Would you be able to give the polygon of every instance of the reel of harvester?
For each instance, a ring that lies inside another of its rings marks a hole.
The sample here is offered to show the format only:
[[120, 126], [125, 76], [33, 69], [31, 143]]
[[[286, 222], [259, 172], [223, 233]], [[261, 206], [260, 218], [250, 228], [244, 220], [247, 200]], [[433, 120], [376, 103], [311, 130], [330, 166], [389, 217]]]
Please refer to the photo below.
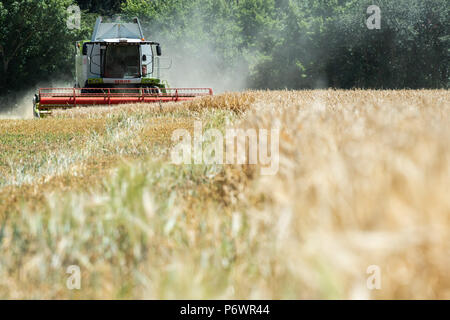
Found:
[[96, 106], [109, 106], [121, 104], [150, 103], [156, 103], [175, 102], [192, 100], [196, 97], [202, 96], [213, 95], [213, 90], [210, 88], [166, 88], [162, 89], [156, 88], [107, 88], [97, 89], [75, 88], [40, 88], [33, 101], [34, 107], [33, 109], [35, 117], [39, 118], [51, 114], [52, 110], [59, 109], [67, 109], [79, 107]]

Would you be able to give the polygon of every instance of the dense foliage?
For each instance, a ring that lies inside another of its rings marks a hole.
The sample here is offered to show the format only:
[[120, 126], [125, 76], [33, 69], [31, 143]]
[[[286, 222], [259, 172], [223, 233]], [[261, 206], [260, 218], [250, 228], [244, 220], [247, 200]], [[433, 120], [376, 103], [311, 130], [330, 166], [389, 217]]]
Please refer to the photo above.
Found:
[[71, 0], [1, 0], [0, 6], [0, 94], [32, 87], [39, 83], [44, 83], [50, 79], [72, 79], [72, 72], [75, 50], [74, 42], [79, 38], [85, 38], [91, 31], [91, 26], [87, 27], [87, 23], [92, 24], [96, 21], [84, 13], [82, 28], [69, 30], [67, 23], [70, 13], [67, 8], [77, 3]]
[[[196, 74], [189, 70], [183, 70], [193, 76], [204, 77], [206, 71], [217, 77], [244, 78], [246, 87], [261, 88], [305, 88], [330, 86], [344, 88], [413, 88], [448, 87], [450, 50], [449, 6], [446, 0], [279, 0], [112, 0], [99, 2], [90, 0], [2, 0], [0, 6], [0, 93], [26, 88], [52, 77], [69, 78], [73, 76], [74, 41], [90, 35], [96, 16], [117, 14], [140, 17], [148, 37], [160, 41], [174, 62], [198, 68], [199, 61], [203, 69]], [[67, 6], [78, 2], [82, 11], [82, 30], [69, 30], [66, 25], [68, 15]], [[366, 25], [367, 9], [373, 3], [381, 8], [381, 29], [369, 30]]]
[[[215, 61], [223, 73], [239, 71], [249, 75], [249, 86], [257, 88], [303, 88], [329, 86], [345, 88], [357, 87], [394, 88], [447, 87], [449, 79], [449, 7], [446, 0], [423, 1], [419, 0], [329, 0], [325, 1], [309, 0], [158, 0], [151, 1], [138, 0], [127, 0], [122, 6], [123, 12], [131, 16], [139, 16], [151, 32], [167, 40], [175, 53], [200, 57], [204, 54], [205, 46], [212, 50]], [[375, 3], [381, 8], [381, 29], [369, 30], [366, 25], [368, 6]]]

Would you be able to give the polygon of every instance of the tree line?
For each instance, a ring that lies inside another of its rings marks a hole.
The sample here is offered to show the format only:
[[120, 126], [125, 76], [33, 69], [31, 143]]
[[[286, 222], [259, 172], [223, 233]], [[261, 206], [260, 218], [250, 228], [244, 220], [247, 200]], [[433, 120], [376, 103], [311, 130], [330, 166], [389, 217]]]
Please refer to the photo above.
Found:
[[[139, 17], [147, 34], [153, 39], [159, 39], [175, 55], [174, 59], [186, 57], [202, 59], [207, 51], [209, 64], [214, 65], [216, 71], [233, 76], [239, 69], [239, 76], [246, 78], [246, 86], [250, 88], [293, 89], [325, 87], [346, 88], [447, 88], [450, 82], [449, 67], [450, 52], [449, 11], [447, 0], [202, 0], [110, 0], [103, 1], [81, 0], [1, 0], [0, 9], [0, 95], [16, 90], [29, 88], [54, 78], [71, 80], [74, 73], [75, 40], [89, 38], [97, 16], [119, 14], [124, 17]], [[68, 29], [66, 22], [70, 15], [66, 8], [75, 4], [81, 7], [81, 29]], [[367, 7], [375, 4], [381, 11], [380, 28], [372, 29], [367, 28]]]

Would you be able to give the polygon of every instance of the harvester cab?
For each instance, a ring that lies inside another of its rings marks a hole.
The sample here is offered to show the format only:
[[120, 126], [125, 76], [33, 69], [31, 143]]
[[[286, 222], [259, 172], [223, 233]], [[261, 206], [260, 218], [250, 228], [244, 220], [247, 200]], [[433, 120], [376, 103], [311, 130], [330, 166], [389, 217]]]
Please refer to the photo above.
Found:
[[139, 20], [136, 17], [131, 23], [111, 22], [105, 24], [100, 16], [96, 23], [91, 41], [77, 41], [76, 69], [76, 87], [85, 88], [130, 87], [141, 87], [164, 88], [165, 86], [161, 81], [159, 71], [159, 57], [162, 53], [159, 43], [145, 40]]
[[40, 88], [34, 99], [34, 113], [37, 118], [51, 113], [53, 109], [68, 108], [97, 105], [111, 105], [115, 104], [183, 101], [192, 99], [198, 96], [212, 95], [212, 88], [170, 88], [166, 81], [161, 80], [160, 72], [161, 68], [160, 57], [163, 53], [159, 43], [145, 39], [139, 20], [135, 18], [130, 22], [114, 21], [105, 23], [100, 16], [96, 22], [91, 40], [77, 41], [76, 46], [75, 68], [76, 80], [74, 88]]

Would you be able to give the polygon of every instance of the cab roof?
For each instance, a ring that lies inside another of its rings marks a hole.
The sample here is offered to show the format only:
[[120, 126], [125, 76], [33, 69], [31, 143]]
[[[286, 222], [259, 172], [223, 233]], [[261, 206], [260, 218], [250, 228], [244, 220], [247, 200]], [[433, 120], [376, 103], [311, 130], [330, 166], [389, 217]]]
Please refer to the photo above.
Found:
[[120, 19], [114, 22], [103, 23], [103, 17], [98, 17], [95, 26], [91, 41], [94, 42], [102, 41], [113, 42], [120, 42], [120, 40], [128, 40], [129, 42], [136, 41], [144, 41], [144, 35], [138, 18], [133, 18], [132, 22], [122, 22]]

